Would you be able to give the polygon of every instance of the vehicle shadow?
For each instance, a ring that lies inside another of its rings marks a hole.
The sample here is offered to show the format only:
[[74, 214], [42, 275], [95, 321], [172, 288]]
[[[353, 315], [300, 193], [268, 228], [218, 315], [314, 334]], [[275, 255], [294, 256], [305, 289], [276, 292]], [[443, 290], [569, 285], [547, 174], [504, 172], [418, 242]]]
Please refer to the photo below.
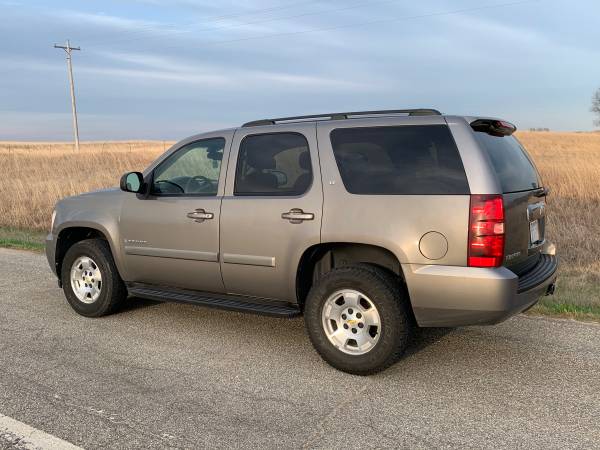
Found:
[[[282, 342], [297, 343], [307, 340], [304, 335], [304, 328], [301, 316], [291, 320], [297, 325], [290, 328], [289, 323], [285, 320], [262, 316], [253, 316], [253, 319], [248, 323], [254, 323], [257, 327], [262, 322], [267, 322], [272, 334], [277, 334], [277, 338], [268, 342], [279, 347]], [[408, 347], [403, 357], [414, 355], [435, 344], [454, 331], [456, 328], [416, 328], [410, 339]], [[170, 302], [164, 302], [153, 300], [149, 300], [133, 296], [129, 296], [127, 301], [119, 310], [119, 312], [133, 312], [153, 307], [157, 307]], [[222, 329], [239, 330], [239, 325], [238, 321], [247, 322], [236, 315], [232, 315], [232, 312], [225, 312], [212, 309], [208, 310], [214, 314], [211, 318], [213, 326], [216, 321], [223, 322], [219, 325]], [[239, 336], [245, 340], [245, 332]], [[201, 307], [198, 311], [207, 310]], [[284, 326], [285, 322], [289, 326]], [[242, 317], [246, 316], [242, 313]]]
[[412, 335], [407, 349], [404, 354], [405, 357], [414, 355], [439, 341], [446, 336], [453, 332], [456, 328], [417, 328]]
[[118, 312], [129, 312], [134, 311], [140, 309], [151, 307], [163, 304], [164, 302], [159, 301], [140, 298], [139, 297], [129, 296], [125, 302], [118, 308]]

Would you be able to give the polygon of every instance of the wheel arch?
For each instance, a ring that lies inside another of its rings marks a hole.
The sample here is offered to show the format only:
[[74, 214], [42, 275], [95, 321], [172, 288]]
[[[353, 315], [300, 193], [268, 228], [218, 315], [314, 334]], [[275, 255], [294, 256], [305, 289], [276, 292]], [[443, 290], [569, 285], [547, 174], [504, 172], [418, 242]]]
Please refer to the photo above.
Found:
[[394, 253], [382, 246], [370, 244], [347, 242], [330, 242], [313, 245], [304, 251], [299, 261], [296, 276], [296, 295], [298, 304], [302, 309], [310, 288], [324, 274], [335, 268], [358, 264], [370, 264], [378, 267], [398, 277], [404, 282], [405, 280], [400, 261]]
[[67, 252], [73, 245], [87, 239], [100, 239], [104, 240], [108, 243], [119, 272], [121, 272], [115, 246], [111, 239], [107, 230], [97, 224], [72, 223], [61, 227], [57, 234], [57, 238], [55, 256], [55, 263], [56, 271], [59, 281], [61, 278], [62, 263]]

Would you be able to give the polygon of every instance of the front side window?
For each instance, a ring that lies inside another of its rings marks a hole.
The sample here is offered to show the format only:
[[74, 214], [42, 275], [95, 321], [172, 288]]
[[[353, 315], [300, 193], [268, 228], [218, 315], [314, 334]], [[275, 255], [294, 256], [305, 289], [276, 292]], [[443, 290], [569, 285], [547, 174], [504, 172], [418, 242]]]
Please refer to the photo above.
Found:
[[218, 184], [225, 143], [225, 138], [214, 138], [191, 143], [181, 148], [164, 161], [155, 169], [152, 190], [152, 195], [198, 195], [213, 196], [217, 195]]
[[330, 135], [334, 154], [342, 179], [347, 191], [353, 194], [372, 195], [410, 195], [469, 194], [469, 188], [461, 158], [448, 127], [443, 125], [403, 126], [343, 128], [333, 130]]
[[294, 133], [271, 133], [273, 134], [252, 135], [245, 137], [240, 145], [236, 174], [234, 194], [241, 196], [245, 195], [264, 196], [296, 196], [304, 194], [309, 188], [312, 183], [312, 171], [309, 147], [306, 138], [300, 134]]

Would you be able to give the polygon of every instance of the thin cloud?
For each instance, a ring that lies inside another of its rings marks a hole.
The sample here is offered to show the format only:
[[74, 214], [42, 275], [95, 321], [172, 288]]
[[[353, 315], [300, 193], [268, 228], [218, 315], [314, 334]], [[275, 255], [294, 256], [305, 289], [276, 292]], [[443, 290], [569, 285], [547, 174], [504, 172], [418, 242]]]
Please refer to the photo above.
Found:
[[66, 21], [78, 24], [86, 24], [101, 27], [126, 30], [139, 29], [148, 29], [151, 27], [157, 27], [162, 25], [158, 22], [137, 19], [133, 19], [101, 13], [93, 13], [69, 10], [61, 10], [49, 13], [61, 21]]
[[106, 58], [146, 68], [142, 69], [135, 69], [89, 67], [82, 69], [88, 72], [102, 73], [106, 75], [128, 77], [135, 77], [143, 79], [169, 80], [197, 84], [208, 84], [214, 86], [231, 86], [245, 88], [249, 83], [255, 85], [275, 85], [306, 88], [344, 90], [360, 88], [365, 90], [373, 87], [365, 83], [348, 80], [340, 80], [329, 77], [303, 74], [235, 68], [230, 65], [198, 64], [187, 64], [159, 55], [101, 51], [97, 53]]

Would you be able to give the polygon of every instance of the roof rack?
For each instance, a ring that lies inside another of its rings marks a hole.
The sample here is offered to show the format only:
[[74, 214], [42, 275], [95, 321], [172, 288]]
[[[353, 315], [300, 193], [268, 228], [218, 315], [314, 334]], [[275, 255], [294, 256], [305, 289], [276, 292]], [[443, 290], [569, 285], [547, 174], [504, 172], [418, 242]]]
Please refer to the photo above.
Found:
[[405, 114], [409, 116], [441, 115], [440, 111], [434, 109], [420, 108], [418, 109], [382, 110], [368, 111], [344, 112], [309, 115], [256, 120], [243, 124], [242, 127], [251, 127], [256, 126], [271, 125], [279, 123], [298, 122], [302, 121], [323, 120], [340, 120], [357, 117], [366, 116], [392, 115], [401, 114]]

